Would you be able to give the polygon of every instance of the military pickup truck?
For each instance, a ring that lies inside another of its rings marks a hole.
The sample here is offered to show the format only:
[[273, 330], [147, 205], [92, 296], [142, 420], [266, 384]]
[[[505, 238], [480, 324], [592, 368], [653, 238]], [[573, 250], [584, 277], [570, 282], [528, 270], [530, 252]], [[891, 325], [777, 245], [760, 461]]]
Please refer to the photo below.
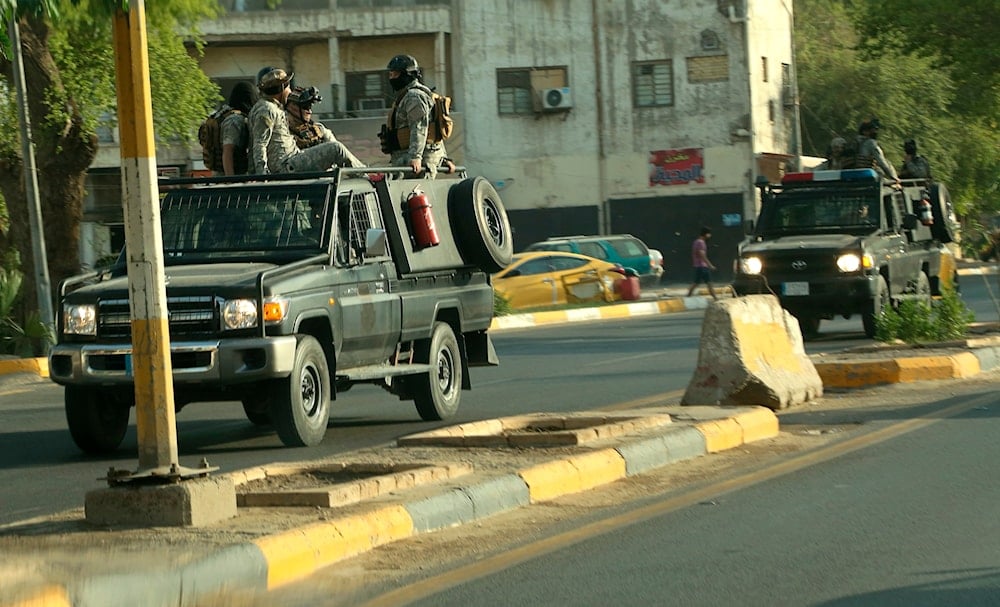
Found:
[[[313, 446], [323, 439], [330, 414], [330, 402], [357, 383], [376, 383], [402, 400], [412, 401], [422, 420], [441, 420], [455, 415], [462, 390], [471, 389], [469, 367], [499, 363], [487, 331], [493, 317], [493, 292], [489, 275], [507, 266], [513, 254], [509, 220], [496, 189], [484, 178], [403, 179], [368, 169], [343, 169], [327, 173], [243, 178], [174, 179], [161, 181], [161, 222], [172, 369], [176, 409], [197, 401], [241, 401], [247, 418], [254, 424], [273, 427], [285, 446]], [[65, 410], [71, 437], [84, 452], [103, 453], [117, 449], [125, 435], [131, 407], [135, 404], [129, 297], [124, 252], [112, 269], [68, 279], [61, 285], [56, 344], [49, 355], [50, 379], [65, 387]]]
[[875, 337], [876, 321], [884, 307], [910, 298], [930, 303], [931, 297], [956, 279], [955, 261], [946, 245], [957, 237], [956, 223], [945, 185], [921, 180], [905, 180], [899, 185], [885, 181], [872, 169], [786, 173], [780, 185], [759, 184], [762, 206], [757, 221], [746, 222], [748, 239], [741, 243], [733, 286], [737, 295], [771, 293], [778, 297], [782, 306], [797, 318], [804, 337], [811, 338], [818, 332], [821, 320], [860, 314], [866, 336]]

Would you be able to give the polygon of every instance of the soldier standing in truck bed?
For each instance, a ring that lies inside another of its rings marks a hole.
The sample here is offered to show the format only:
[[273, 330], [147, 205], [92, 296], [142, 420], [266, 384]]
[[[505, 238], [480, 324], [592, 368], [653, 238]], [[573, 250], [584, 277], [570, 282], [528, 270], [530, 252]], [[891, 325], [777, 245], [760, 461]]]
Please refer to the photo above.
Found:
[[432, 90], [422, 82], [422, 74], [415, 58], [409, 55], [396, 55], [387, 64], [390, 85], [397, 94], [389, 115], [386, 137], [382, 137], [383, 151], [390, 154], [390, 165], [408, 167], [417, 175], [426, 170], [429, 178], [434, 178], [446, 154], [444, 143], [429, 134], [434, 103]]
[[914, 139], [909, 139], [904, 142], [904, 159], [900, 174], [900, 178], [912, 178], [931, 179], [931, 171], [927, 159], [917, 153], [917, 146]]
[[881, 148], [876, 141], [880, 127], [880, 121], [876, 118], [863, 121], [859, 126], [858, 144], [855, 162], [855, 168], [872, 168], [879, 172], [883, 177], [899, 182], [899, 178], [893, 166], [886, 158]]

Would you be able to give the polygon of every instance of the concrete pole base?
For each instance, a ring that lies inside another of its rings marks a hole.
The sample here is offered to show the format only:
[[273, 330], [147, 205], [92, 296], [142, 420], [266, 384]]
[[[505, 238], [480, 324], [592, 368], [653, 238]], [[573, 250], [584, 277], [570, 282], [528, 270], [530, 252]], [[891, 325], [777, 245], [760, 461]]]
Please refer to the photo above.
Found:
[[88, 523], [103, 526], [162, 527], [202, 527], [237, 516], [235, 485], [230, 477], [211, 477], [185, 480], [174, 484], [154, 485], [122, 485], [88, 492], [85, 497], [85, 518]]

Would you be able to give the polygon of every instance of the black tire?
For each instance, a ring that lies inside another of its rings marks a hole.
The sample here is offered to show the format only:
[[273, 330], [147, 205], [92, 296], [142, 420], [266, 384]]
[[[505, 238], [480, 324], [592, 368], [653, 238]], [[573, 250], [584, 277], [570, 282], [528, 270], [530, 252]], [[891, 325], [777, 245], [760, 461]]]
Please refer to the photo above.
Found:
[[511, 263], [513, 255], [513, 242], [512, 233], [507, 213], [498, 193], [489, 181], [481, 177], [477, 177], [464, 180], [452, 187], [449, 192], [449, 213], [452, 231], [465, 262], [477, 266], [487, 273], [495, 273], [505, 268]]
[[876, 326], [878, 317], [889, 303], [890, 297], [888, 286], [884, 277], [879, 276], [878, 283], [878, 294], [869, 303], [868, 308], [862, 314], [862, 319], [865, 335], [869, 338], [874, 338], [876, 334]]
[[266, 393], [245, 397], [242, 401], [243, 409], [248, 420], [253, 424], [257, 426], [271, 426], [272, 422], [270, 412], [271, 395]]
[[932, 236], [941, 243], [950, 243], [955, 241], [957, 237], [956, 231], [957, 227], [954, 220], [954, 211], [950, 197], [945, 185], [941, 183], [934, 183], [930, 186], [929, 193], [933, 222], [931, 229]]
[[319, 445], [325, 435], [330, 413], [331, 383], [328, 364], [324, 351], [315, 338], [307, 335], [298, 338], [292, 372], [288, 378], [273, 381], [269, 412], [270, 418], [282, 443], [290, 447]]
[[453, 417], [456, 413], [460, 403], [463, 372], [461, 353], [454, 333], [450, 325], [444, 322], [436, 322], [430, 339], [418, 341], [415, 345], [415, 362], [431, 364], [431, 369], [427, 374], [413, 377], [409, 381], [410, 392], [413, 396], [416, 408], [421, 418], [426, 421], [439, 421]]
[[94, 388], [75, 386], [66, 386], [64, 397], [65, 411], [70, 433], [76, 445], [83, 451], [90, 454], [107, 454], [115, 452], [121, 444], [128, 427], [131, 406], [131, 402], [126, 402], [103, 393]]
[[819, 335], [819, 331], [821, 320], [818, 316], [803, 316], [801, 317], [797, 317], [799, 323], [802, 336], [804, 340], [809, 340], [814, 339]]

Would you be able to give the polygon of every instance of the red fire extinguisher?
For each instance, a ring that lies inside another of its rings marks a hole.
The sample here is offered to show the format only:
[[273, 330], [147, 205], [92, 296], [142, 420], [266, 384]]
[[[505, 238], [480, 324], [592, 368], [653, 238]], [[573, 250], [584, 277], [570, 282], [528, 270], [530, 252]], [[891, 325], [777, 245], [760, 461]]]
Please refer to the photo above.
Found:
[[926, 226], [929, 226], [933, 224], [933, 217], [931, 204], [925, 193], [921, 200], [919, 202], [919, 214], [921, 223]]
[[440, 240], [433, 217], [432, 206], [426, 194], [417, 187], [411, 193], [407, 199], [407, 204], [412, 234], [416, 249], [439, 245]]

